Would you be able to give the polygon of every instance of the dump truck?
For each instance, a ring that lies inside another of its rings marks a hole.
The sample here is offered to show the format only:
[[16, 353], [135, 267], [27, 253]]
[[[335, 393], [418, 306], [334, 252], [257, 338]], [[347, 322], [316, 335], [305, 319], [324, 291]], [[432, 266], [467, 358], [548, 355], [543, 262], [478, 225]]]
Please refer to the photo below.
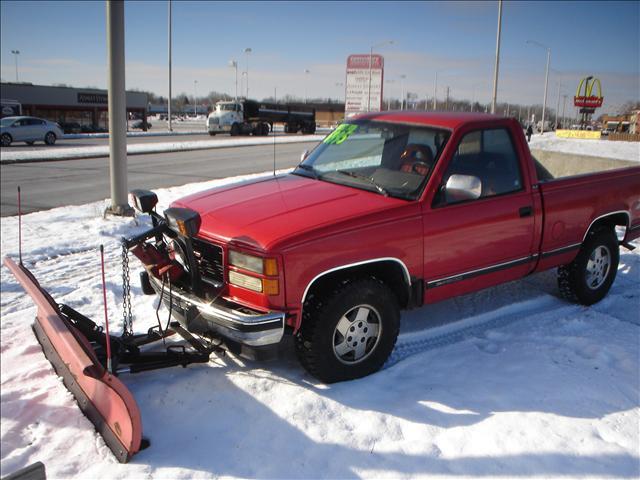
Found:
[[240, 100], [238, 101], [223, 101], [217, 102], [214, 111], [209, 114], [206, 125], [208, 133], [213, 136], [219, 133], [228, 133], [233, 136], [242, 135], [253, 135], [257, 136], [268, 135], [275, 123], [284, 124], [285, 133], [294, 133], [301, 132], [307, 134], [312, 134], [316, 132], [315, 109], [301, 105], [258, 102], [251, 100]]

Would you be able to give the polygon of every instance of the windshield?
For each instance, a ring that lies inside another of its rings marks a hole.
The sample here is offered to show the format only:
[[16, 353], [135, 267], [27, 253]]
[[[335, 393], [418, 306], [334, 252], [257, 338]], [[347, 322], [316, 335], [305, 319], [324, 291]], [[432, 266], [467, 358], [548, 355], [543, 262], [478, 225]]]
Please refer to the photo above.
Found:
[[11, 125], [15, 120], [15, 118], [4, 118], [0, 120], [0, 126], [6, 127]]
[[219, 111], [234, 111], [235, 109], [235, 104], [218, 104], [217, 106]]
[[433, 128], [380, 122], [366, 120], [356, 121], [341, 124], [319, 144], [307, 158], [294, 170], [295, 174], [369, 190], [385, 195], [409, 199], [417, 198], [445, 145], [449, 132]]

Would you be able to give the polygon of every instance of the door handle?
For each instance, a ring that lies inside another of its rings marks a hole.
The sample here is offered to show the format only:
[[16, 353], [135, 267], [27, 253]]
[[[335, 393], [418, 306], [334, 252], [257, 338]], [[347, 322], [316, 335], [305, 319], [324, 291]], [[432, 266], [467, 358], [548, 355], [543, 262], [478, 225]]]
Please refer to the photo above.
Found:
[[532, 215], [533, 211], [533, 210], [532, 206], [528, 206], [524, 207], [521, 207], [519, 210], [519, 216], [522, 218], [527, 217]]

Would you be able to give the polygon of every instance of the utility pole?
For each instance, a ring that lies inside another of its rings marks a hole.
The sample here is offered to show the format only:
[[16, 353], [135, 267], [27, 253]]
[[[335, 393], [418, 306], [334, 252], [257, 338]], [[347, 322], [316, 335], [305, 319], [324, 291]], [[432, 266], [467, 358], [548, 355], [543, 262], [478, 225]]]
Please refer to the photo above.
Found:
[[304, 95], [304, 102], [306, 105], [307, 101], [307, 89], [308, 75], [310, 74], [310, 70], [309, 69], [305, 69], [304, 72], [305, 76]]
[[448, 110], [449, 100], [449, 96], [450, 90], [448, 85], [446, 88], [446, 95], [445, 106], [445, 110], [449, 111]]
[[563, 106], [562, 121], [562, 125], [564, 129], [565, 119], [565, 108], [566, 106], [567, 94], [563, 95]]
[[168, 3], [168, 86], [169, 90], [168, 97], [168, 130], [172, 132], [172, 111], [171, 107], [172, 99], [172, 0], [169, 0]]
[[437, 88], [438, 72], [435, 72], [434, 90], [433, 103], [433, 108], [435, 112], [437, 109]]
[[404, 99], [405, 95], [404, 88], [404, 80], [406, 77], [405, 73], [404, 75], [403, 73], [401, 76], [400, 74], [401, 84], [401, 110], [404, 110]]
[[498, 0], [498, 22], [496, 42], [496, 53], [495, 57], [494, 78], [493, 91], [491, 109], [491, 113], [495, 115], [496, 107], [497, 95], [498, 81], [499, 65], [500, 45], [501, 29], [502, 7], [502, 0]]
[[126, 143], [126, 108], [125, 85], [125, 40], [124, 17], [124, 1], [118, 0], [107, 0], [106, 5], [108, 68], [108, 110], [109, 128], [111, 204], [107, 209], [107, 213], [118, 215], [130, 215], [132, 210], [128, 203], [127, 158]]

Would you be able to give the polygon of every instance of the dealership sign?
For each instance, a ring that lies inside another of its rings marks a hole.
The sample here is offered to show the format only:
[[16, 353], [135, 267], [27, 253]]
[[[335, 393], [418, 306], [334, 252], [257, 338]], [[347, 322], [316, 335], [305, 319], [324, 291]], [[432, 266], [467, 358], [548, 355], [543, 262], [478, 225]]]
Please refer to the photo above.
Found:
[[349, 117], [359, 113], [371, 111], [380, 111], [382, 108], [383, 94], [383, 82], [384, 60], [382, 56], [377, 54], [372, 55], [366, 54], [355, 54], [349, 56], [347, 60], [345, 104], [345, 116]]

